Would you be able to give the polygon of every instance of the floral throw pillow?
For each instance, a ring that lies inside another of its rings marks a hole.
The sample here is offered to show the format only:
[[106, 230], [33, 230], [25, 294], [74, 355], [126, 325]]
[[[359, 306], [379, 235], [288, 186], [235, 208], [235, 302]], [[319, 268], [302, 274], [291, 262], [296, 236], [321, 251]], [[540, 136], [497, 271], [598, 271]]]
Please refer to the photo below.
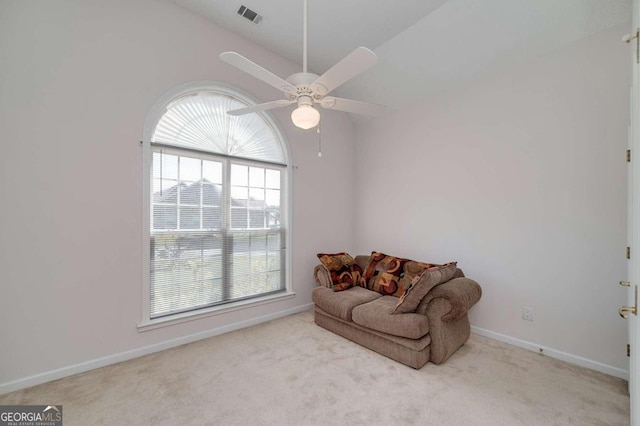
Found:
[[368, 263], [365, 269], [361, 285], [370, 290], [375, 291], [383, 295], [391, 295], [397, 297], [401, 297], [410, 286], [414, 278], [427, 269], [441, 265], [420, 262], [388, 255], [374, 251], [371, 255]]
[[332, 283], [332, 291], [342, 291], [359, 284], [362, 276], [362, 269], [349, 254], [345, 252], [330, 254], [318, 253], [317, 256], [324, 267], [326, 268], [330, 275]]

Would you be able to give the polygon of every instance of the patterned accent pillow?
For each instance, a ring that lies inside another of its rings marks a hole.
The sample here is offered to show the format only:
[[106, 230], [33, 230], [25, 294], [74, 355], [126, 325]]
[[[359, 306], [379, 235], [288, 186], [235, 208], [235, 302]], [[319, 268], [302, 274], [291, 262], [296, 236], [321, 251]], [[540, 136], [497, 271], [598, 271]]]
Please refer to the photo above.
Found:
[[332, 283], [332, 291], [343, 291], [356, 285], [360, 282], [362, 275], [362, 269], [349, 254], [345, 252], [332, 254], [318, 253], [317, 256], [324, 267], [326, 268], [330, 275]]
[[400, 298], [396, 306], [391, 312], [391, 314], [414, 312], [422, 300], [433, 287], [448, 281], [453, 278], [456, 273], [457, 267], [457, 262], [451, 262], [446, 264], [426, 269], [420, 274], [414, 277], [411, 284], [407, 287], [405, 292]]
[[441, 265], [413, 261], [413, 260], [396, 257], [373, 251], [371, 254], [360, 285], [368, 289], [384, 295], [391, 295], [397, 297], [402, 296], [411, 284], [414, 278], [419, 275], [425, 270], [432, 267]]

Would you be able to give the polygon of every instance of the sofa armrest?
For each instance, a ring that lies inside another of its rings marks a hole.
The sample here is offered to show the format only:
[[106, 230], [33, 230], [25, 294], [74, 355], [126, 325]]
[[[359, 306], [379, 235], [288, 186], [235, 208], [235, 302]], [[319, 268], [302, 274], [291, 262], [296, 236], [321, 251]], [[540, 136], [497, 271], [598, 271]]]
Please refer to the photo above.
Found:
[[326, 288], [332, 289], [333, 285], [329, 271], [321, 264], [317, 264], [314, 269], [314, 278], [316, 282], [319, 286], [328, 287]]
[[[466, 314], [469, 309], [481, 299], [482, 291], [480, 286], [477, 282], [465, 277], [459, 277], [450, 280], [432, 289], [422, 300], [416, 310], [417, 313], [426, 314], [430, 309], [431, 302], [437, 300], [441, 301], [435, 305], [439, 305], [442, 312], [441, 321], [452, 321], [461, 317]], [[442, 301], [446, 306], [442, 310]]]

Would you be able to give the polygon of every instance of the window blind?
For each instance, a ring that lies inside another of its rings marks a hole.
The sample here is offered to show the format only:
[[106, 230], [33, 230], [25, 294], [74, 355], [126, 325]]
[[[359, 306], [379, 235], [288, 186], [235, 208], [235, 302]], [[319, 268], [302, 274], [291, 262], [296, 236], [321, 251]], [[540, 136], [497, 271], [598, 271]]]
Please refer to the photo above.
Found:
[[286, 251], [285, 225], [282, 212], [286, 167], [270, 163], [282, 163], [284, 159], [281, 146], [264, 120], [252, 113], [253, 120], [229, 120], [225, 111], [246, 105], [228, 96], [208, 93], [185, 97], [171, 104], [159, 122], [152, 142], [150, 243], [150, 315], [152, 319], [274, 293], [285, 291]]
[[227, 115], [227, 111], [244, 107], [248, 105], [230, 96], [212, 92], [205, 92], [182, 97], [170, 104], [156, 127], [152, 141], [153, 143], [187, 148], [198, 151], [223, 154], [230, 156], [283, 164], [285, 159], [281, 144], [267, 122], [258, 114], [250, 114], [239, 116]]

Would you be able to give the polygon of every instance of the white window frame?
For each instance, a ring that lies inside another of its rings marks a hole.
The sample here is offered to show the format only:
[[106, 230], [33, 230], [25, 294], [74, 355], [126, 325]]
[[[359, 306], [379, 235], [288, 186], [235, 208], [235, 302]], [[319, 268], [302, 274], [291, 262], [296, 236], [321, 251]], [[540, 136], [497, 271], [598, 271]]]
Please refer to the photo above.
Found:
[[[162, 95], [154, 104], [147, 115], [144, 125], [142, 143], [142, 204], [143, 217], [142, 248], [143, 257], [142, 274], [142, 317], [137, 329], [141, 332], [229, 312], [293, 298], [295, 294], [293, 290], [292, 277], [292, 199], [293, 187], [292, 183], [293, 169], [289, 144], [277, 122], [269, 112], [259, 113], [271, 129], [281, 145], [286, 165], [283, 181], [285, 194], [281, 211], [284, 217], [282, 223], [286, 223], [285, 233], [285, 291], [281, 293], [252, 298], [154, 319], [150, 319], [150, 233], [152, 152], [151, 142], [156, 126], [172, 102], [183, 96], [200, 92], [213, 92], [233, 97], [249, 105], [254, 105], [261, 102], [237, 88], [215, 81], [198, 81], [185, 83], [171, 89]], [[233, 161], [242, 162], [241, 157]], [[250, 165], [251, 159], [245, 159]]]

